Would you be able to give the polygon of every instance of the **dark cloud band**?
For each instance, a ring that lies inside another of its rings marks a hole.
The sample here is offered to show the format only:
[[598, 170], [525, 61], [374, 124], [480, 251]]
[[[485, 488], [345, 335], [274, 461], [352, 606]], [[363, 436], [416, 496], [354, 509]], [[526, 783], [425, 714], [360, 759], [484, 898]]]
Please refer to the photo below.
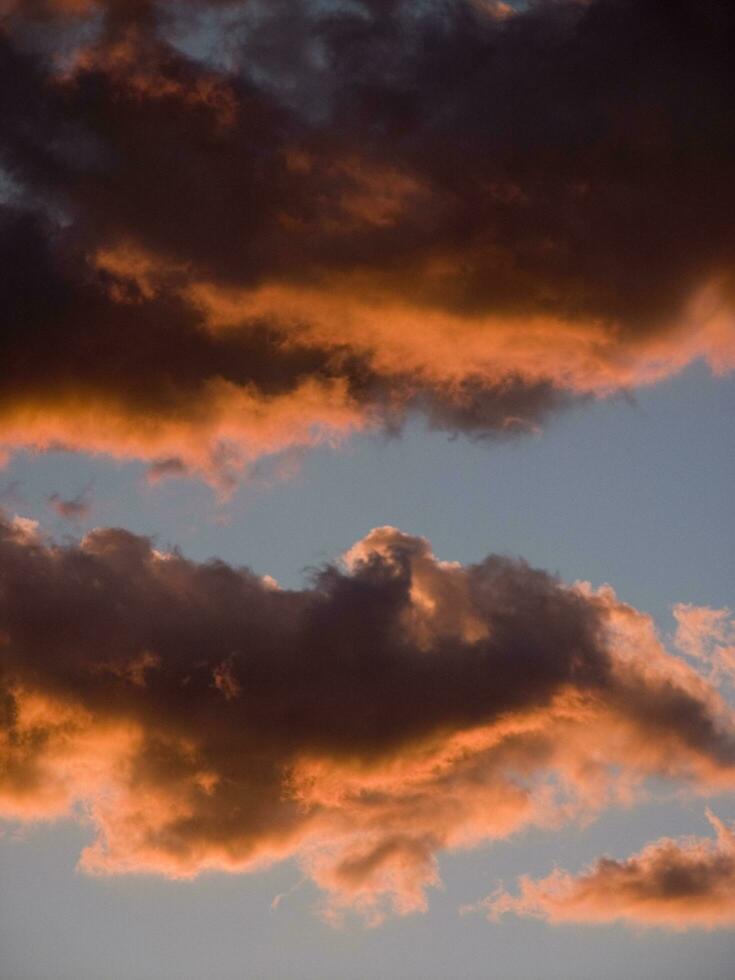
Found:
[[[0, 152], [13, 205], [2, 220], [11, 271], [0, 298], [5, 326], [0, 440], [6, 446], [63, 444], [223, 474], [259, 454], [377, 424], [395, 426], [412, 409], [451, 431], [503, 435], [531, 429], [569, 400], [658, 379], [701, 355], [719, 370], [733, 362], [731, 312], [734, 241], [730, 219], [735, 141], [731, 121], [735, 16], [725, 1], [602, 0], [508, 6], [458, 0], [435, 3], [182, 3], [52, 2], [11, 6], [0, 35]], [[107, 436], [84, 433], [83, 416], [93, 410], [107, 417]], [[47, 43], [50, 28], [65, 40], [62, 50]]]

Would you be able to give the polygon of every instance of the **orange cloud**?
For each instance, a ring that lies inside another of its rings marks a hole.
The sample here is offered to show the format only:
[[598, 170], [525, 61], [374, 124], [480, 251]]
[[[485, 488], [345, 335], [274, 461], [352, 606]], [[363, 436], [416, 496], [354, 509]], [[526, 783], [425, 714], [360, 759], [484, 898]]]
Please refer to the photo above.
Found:
[[735, 621], [729, 608], [715, 609], [683, 603], [679, 603], [674, 606], [673, 612], [677, 625], [674, 640], [675, 645], [684, 653], [696, 660], [715, 683], [726, 681], [730, 683], [735, 682]]
[[702, 795], [735, 789], [735, 718], [712, 684], [664, 648], [648, 617], [618, 601], [610, 588], [569, 587], [521, 562], [492, 557], [473, 567], [437, 560], [426, 541], [389, 528], [375, 529], [301, 591], [287, 591], [247, 571], [216, 562], [200, 564], [154, 550], [149, 541], [120, 530], [95, 530], [79, 544], [55, 545], [26, 522], [0, 523], [0, 662], [5, 680], [0, 732], [0, 809], [5, 818], [24, 821], [77, 815], [93, 828], [94, 838], [82, 855], [81, 867], [93, 873], [155, 872], [184, 879], [210, 868], [242, 873], [293, 856], [325, 893], [322, 913], [333, 922], [353, 908], [375, 924], [389, 912], [405, 914], [426, 908], [427, 890], [439, 883], [438, 858], [442, 851], [471, 848], [536, 825], [551, 830], [571, 821], [588, 820], [610, 805], [629, 806], [652, 792], [650, 776]]
[[198, 400], [182, 406], [180, 415], [173, 411], [151, 416], [143, 403], [138, 409], [132, 389], [128, 401], [117, 401], [96, 392], [57, 392], [28, 398], [0, 408], [0, 446], [5, 449], [30, 448], [43, 451], [59, 449], [109, 455], [120, 459], [149, 461], [152, 478], [195, 471], [226, 492], [234, 479], [259, 457], [277, 454], [291, 448], [343, 442], [346, 434], [364, 429], [367, 422], [359, 407], [354, 404], [344, 383], [338, 379], [321, 381], [308, 379], [287, 393], [264, 397], [256, 390], [215, 378], [200, 389]]
[[637, 927], [656, 927], [673, 930], [732, 928], [735, 924], [735, 832], [708, 811], [708, 817], [717, 834], [715, 840], [693, 837], [676, 840], [663, 838], [648, 845], [635, 855], [624, 860], [601, 858], [577, 877], [559, 869], [540, 881], [522, 877], [517, 897], [501, 891], [480, 904], [493, 919], [507, 913], [542, 918], [556, 925], [569, 922], [593, 924], [621, 921]]
[[[258, 17], [229, 25], [238, 58], [207, 58], [188, 6], [173, 0], [163, 18], [153, 2], [40, 1], [14, 7], [0, 38], [4, 170], [15, 188], [0, 212], [0, 306], [5, 327], [0, 376], [0, 452], [56, 446], [148, 461], [156, 474], [197, 473], [225, 488], [259, 456], [342, 438], [370, 426], [398, 429], [409, 413], [422, 413], [432, 426], [476, 436], [506, 437], [537, 429], [568, 403], [660, 381], [700, 358], [721, 374], [735, 366], [732, 200], [733, 147], [723, 135], [731, 104], [729, 37], [734, 15], [721, 4], [714, 15], [692, 0], [681, 18], [657, 2], [532, 4], [514, 12], [505, 4], [464, 0], [440, 8], [406, 2], [325, 9], [309, 0], [267, 3]], [[50, 53], [43, 39], [49, 17], [64, 38], [63, 53]]]
[[[268, 283], [253, 290], [227, 290], [205, 283], [193, 283], [188, 291], [192, 301], [201, 308], [213, 330], [220, 331], [263, 319], [279, 328], [287, 340], [329, 348], [348, 347], [367, 359], [378, 374], [399, 383], [407, 374], [461, 403], [463, 384], [475, 384], [502, 397], [503, 387], [518, 379], [527, 387], [547, 383], [569, 393], [602, 397], [625, 388], [654, 384], [678, 372], [697, 358], [704, 358], [716, 373], [730, 372], [735, 366], [735, 318], [720, 298], [716, 284], [705, 290], [716, 304], [713, 312], [697, 294], [671, 329], [656, 335], [629, 339], [603, 319], [580, 320], [526, 311], [516, 313], [464, 312], [442, 309], [452, 290], [456, 269], [432, 258], [408, 273], [377, 275], [370, 271], [326, 278], [315, 287]], [[460, 258], [457, 265], [479, 261], [469, 255]]]

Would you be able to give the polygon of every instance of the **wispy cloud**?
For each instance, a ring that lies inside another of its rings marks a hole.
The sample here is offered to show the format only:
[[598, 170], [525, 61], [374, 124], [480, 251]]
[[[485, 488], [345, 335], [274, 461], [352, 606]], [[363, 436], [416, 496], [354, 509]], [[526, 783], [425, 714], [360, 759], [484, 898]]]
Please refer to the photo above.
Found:
[[47, 497], [47, 505], [62, 519], [73, 522], [77, 522], [87, 519], [92, 511], [91, 484], [89, 484], [71, 498], [64, 498], [57, 491]]

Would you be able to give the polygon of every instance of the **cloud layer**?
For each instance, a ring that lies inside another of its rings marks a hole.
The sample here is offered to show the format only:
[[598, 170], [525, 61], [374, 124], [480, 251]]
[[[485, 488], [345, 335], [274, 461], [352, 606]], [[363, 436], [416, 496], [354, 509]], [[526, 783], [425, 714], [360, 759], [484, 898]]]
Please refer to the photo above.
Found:
[[463, 0], [417, 4], [403, 0], [231, 2], [42, 0], [7, 5], [0, 36], [0, 160], [3, 347], [0, 445], [56, 445], [146, 459], [170, 473], [195, 469], [224, 482], [256, 456], [378, 425], [398, 426], [407, 411], [422, 411], [433, 425], [476, 435], [506, 435], [532, 428], [569, 401], [663, 378], [701, 355], [718, 371], [733, 366], [733, 133], [731, 123], [735, 13], [727, 0], [596, 0], [505, 5]]
[[634, 925], [680, 930], [691, 928], [712, 929], [735, 926], [735, 832], [712, 814], [707, 814], [716, 832], [716, 840], [692, 837], [677, 841], [664, 838], [648, 845], [636, 855], [621, 861], [605, 857], [577, 877], [558, 870], [540, 881], [522, 877], [518, 896], [502, 893], [491, 897], [484, 904], [492, 918], [510, 912], [520, 915], [543, 918], [555, 924], [567, 922], [602, 923], [621, 921]]
[[732, 713], [711, 684], [662, 647], [649, 618], [619, 601], [610, 589], [571, 588], [519, 561], [494, 556], [473, 567], [435, 559], [427, 542], [391, 528], [375, 529], [301, 591], [283, 591], [271, 580], [217, 561], [201, 564], [155, 550], [149, 540], [115, 529], [95, 530], [79, 544], [56, 545], [41, 538], [32, 522], [18, 519], [0, 524], [0, 663], [3, 681], [0, 783], [0, 812], [8, 819], [31, 821], [72, 815], [88, 823], [95, 837], [81, 856], [81, 867], [96, 874], [145, 871], [186, 878], [207, 869], [247, 871], [293, 856], [324, 892], [324, 914], [335, 917], [352, 908], [377, 921], [389, 909], [402, 913], [424, 909], [427, 888], [438, 883], [437, 855], [445, 850], [477, 846], [533, 825], [550, 829], [636, 799], [652, 775], [703, 795], [735, 788], [735, 726]]

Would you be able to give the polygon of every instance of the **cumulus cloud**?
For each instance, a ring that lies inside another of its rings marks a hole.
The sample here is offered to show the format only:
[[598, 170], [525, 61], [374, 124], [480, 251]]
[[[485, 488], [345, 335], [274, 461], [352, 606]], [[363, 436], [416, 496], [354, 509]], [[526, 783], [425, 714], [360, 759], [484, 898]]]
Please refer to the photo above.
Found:
[[716, 833], [716, 839], [692, 837], [676, 840], [664, 838], [649, 844], [638, 853], [624, 860], [603, 857], [577, 877], [559, 869], [540, 881], [522, 877], [518, 896], [502, 892], [491, 897], [481, 904], [493, 919], [506, 913], [543, 918], [555, 924], [568, 922], [591, 923], [624, 922], [639, 927], [657, 927], [674, 930], [732, 928], [735, 924], [735, 832], [708, 810], [708, 817]]
[[3, 691], [0, 737], [0, 813], [20, 821], [74, 816], [87, 822], [94, 835], [80, 863], [90, 873], [154, 872], [185, 878], [210, 868], [246, 872], [292, 856], [324, 891], [323, 915], [336, 920], [350, 908], [377, 922], [389, 910], [404, 914], [426, 908], [427, 890], [439, 882], [437, 858], [442, 851], [479, 845], [532, 825], [553, 829], [566, 821], [591, 818], [605, 806], [630, 803], [645, 792], [649, 776], [701, 794], [735, 789], [735, 725], [731, 710], [708, 681], [663, 648], [648, 617], [619, 601], [610, 588], [570, 587], [520, 561], [493, 556], [472, 567], [437, 560], [426, 541], [390, 528], [375, 529], [302, 590], [288, 591], [244, 569], [214, 561], [202, 564], [153, 548], [150, 540], [116, 529], [95, 529], [78, 544], [56, 545], [20, 519], [0, 524], [0, 663]]
[[727, 0], [600, 0], [514, 5], [463, 0], [418, 4], [400, 0], [321, 4], [313, 0], [275, 0], [269, 4], [138, 0], [40, 0], [8, 5], [0, 37], [0, 163], [15, 189], [1, 220], [3, 340], [0, 446], [63, 446], [141, 458], [224, 479], [260, 455], [339, 438], [366, 425], [399, 426], [408, 411], [422, 412], [432, 425], [477, 436], [507, 436], [534, 428], [569, 402], [657, 380], [701, 356], [720, 371], [733, 365], [733, 268], [731, 115], [735, 13]]

